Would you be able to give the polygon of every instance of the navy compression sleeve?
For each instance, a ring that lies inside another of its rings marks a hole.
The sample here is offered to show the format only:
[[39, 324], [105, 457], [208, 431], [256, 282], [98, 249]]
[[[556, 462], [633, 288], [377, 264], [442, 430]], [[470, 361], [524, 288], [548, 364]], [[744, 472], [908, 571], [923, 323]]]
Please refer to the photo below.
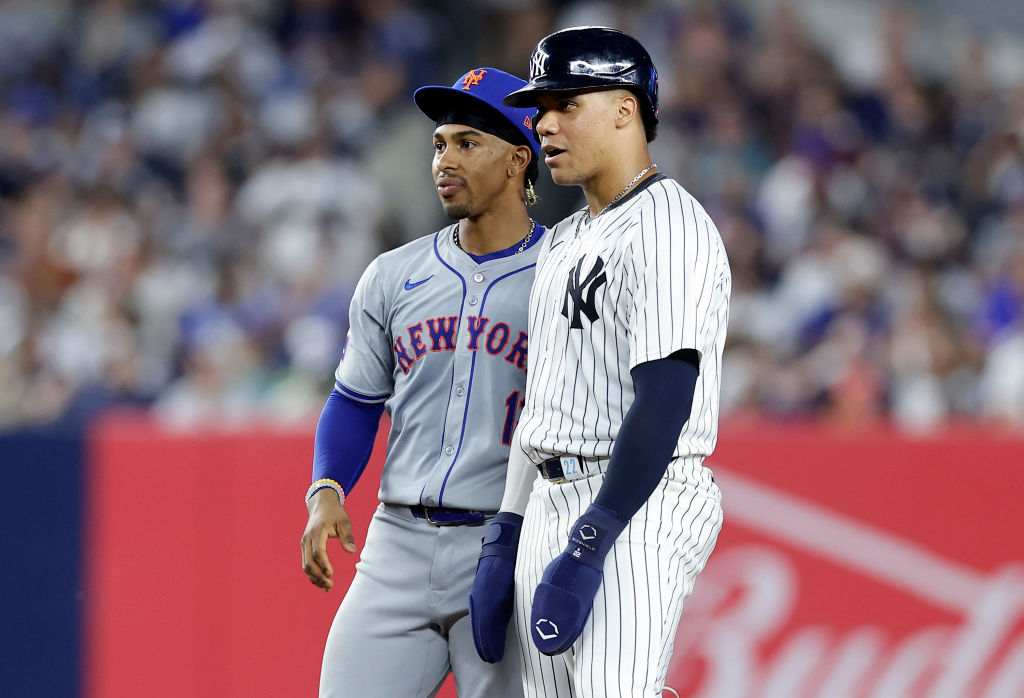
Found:
[[314, 451], [313, 481], [324, 478], [332, 479], [340, 484], [345, 493], [349, 494], [362, 473], [370, 457], [381, 416], [384, 410], [384, 403], [363, 403], [352, 399], [335, 390], [329, 397], [321, 414], [316, 431]]
[[626, 414], [616, 439], [605, 479], [595, 499], [595, 503], [613, 511], [621, 521], [627, 522], [647, 500], [665, 473], [683, 426], [690, 415], [698, 372], [695, 352], [681, 351], [671, 356], [637, 365], [631, 372], [634, 385], [635, 399]]

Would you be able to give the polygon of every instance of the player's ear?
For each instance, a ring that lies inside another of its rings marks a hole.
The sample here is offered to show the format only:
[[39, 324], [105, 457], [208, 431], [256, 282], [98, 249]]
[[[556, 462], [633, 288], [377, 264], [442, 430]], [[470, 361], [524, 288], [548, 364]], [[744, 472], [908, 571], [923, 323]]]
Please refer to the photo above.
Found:
[[529, 147], [524, 145], [513, 146], [509, 159], [507, 169], [507, 177], [514, 178], [521, 176], [528, 166], [531, 158], [531, 151]]
[[616, 90], [614, 93], [616, 97], [617, 106], [616, 115], [616, 125], [621, 128], [627, 125], [635, 119], [638, 115], [639, 104], [637, 98], [633, 93], [626, 90]]

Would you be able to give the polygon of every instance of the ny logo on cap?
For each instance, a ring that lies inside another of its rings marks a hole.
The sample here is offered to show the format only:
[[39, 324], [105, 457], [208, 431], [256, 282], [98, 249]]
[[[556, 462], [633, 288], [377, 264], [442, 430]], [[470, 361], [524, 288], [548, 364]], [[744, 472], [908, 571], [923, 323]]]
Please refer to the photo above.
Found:
[[468, 91], [474, 86], [479, 84], [482, 78], [487, 71], [483, 69], [478, 70], [472, 70], [466, 74], [462, 81], [462, 89]]
[[538, 48], [536, 49], [531, 57], [530, 74], [530, 79], [533, 80], [546, 74], [547, 70], [547, 65], [550, 55]]

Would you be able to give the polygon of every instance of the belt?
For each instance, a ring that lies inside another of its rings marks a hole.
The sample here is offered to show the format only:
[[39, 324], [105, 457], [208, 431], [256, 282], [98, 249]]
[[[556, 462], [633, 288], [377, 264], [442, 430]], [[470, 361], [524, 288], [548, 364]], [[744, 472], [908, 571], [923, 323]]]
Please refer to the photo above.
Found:
[[421, 505], [414, 505], [408, 507], [414, 517], [425, 520], [436, 526], [481, 525], [485, 523], [486, 515], [485, 511], [459, 509], [442, 507], [425, 507]]
[[540, 472], [541, 476], [553, 483], [560, 484], [587, 477], [600, 472], [600, 461], [596, 459], [586, 459], [576, 456], [560, 456], [543, 461], [536, 466]]
[[[575, 456], [559, 456], [544, 461], [536, 465], [542, 477], [555, 484], [562, 484], [594, 475], [604, 471], [606, 466], [609, 461], [604, 459], [591, 459]], [[702, 455], [695, 462], [699, 467], [703, 459]], [[715, 482], [713, 476], [707, 470], [711, 482]], [[703, 472], [703, 469], [698, 467], [698, 472]]]

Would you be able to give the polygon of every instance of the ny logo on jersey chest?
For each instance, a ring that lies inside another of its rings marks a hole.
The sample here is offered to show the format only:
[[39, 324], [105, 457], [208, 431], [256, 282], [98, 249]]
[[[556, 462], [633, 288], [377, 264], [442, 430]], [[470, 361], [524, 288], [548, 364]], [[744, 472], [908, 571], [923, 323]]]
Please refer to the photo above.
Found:
[[581, 280], [584, 258], [581, 257], [574, 269], [570, 272], [567, 284], [566, 293], [561, 313], [565, 317], [570, 320], [570, 328], [582, 328], [581, 314], [586, 316], [588, 320], [592, 323], [599, 318], [596, 305], [596, 295], [601, 286], [607, 282], [607, 277], [604, 271], [604, 261], [598, 256], [590, 272]]

